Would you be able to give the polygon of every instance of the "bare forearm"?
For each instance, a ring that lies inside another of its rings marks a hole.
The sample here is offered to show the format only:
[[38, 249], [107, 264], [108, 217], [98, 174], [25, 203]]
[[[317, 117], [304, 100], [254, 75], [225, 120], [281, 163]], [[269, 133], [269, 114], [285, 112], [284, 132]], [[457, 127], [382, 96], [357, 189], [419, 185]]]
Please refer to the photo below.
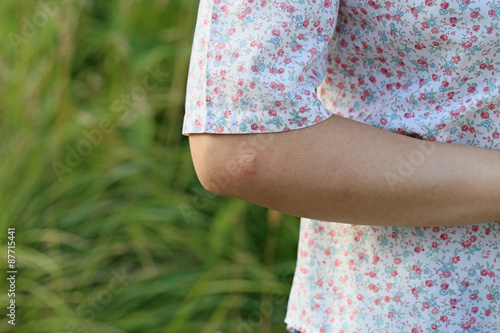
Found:
[[[388, 132], [351, 120], [335, 116], [319, 124], [291, 132], [242, 135], [211, 135], [212, 152], [219, 164], [219, 170], [210, 183], [220, 187], [220, 194], [237, 198], [292, 215], [327, 221], [357, 224], [407, 226], [446, 226], [470, 224], [500, 219], [500, 152], [474, 147], [424, 141]], [[190, 138], [193, 149], [196, 138]], [[255, 136], [254, 140], [249, 140], [249, 136]]]

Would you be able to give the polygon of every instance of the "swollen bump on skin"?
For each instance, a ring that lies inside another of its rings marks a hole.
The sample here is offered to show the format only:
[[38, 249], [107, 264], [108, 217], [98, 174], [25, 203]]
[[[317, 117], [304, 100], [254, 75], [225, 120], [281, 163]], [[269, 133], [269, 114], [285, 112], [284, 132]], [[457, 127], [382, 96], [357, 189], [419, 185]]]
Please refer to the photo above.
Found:
[[237, 163], [240, 169], [246, 173], [247, 174], [252, 175], [256, 174], [257, 170], [257, 163], [255, 154], [246, 153], [248, 154], [243, 154], [237, 157]]

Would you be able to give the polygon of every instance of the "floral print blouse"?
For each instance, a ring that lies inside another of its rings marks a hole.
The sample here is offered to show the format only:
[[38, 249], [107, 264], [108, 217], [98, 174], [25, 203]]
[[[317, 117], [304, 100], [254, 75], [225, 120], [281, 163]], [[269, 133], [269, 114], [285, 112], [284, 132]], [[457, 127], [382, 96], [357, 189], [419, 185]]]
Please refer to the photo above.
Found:
[[[290, 131], [314, 125], [334, 115], [342, 116], [389, 131], [425, 140], [469, 145], [500, 150], [500, 0], [346, 0], [201, 0], [191, 56], [186, 97], [186, 109], [182, 133], [240, 134]], [[300, 237], [296, 270], [285, 320], [289, 327], [304, 333], [349, 332], [500, 332], [500, 224], [496, 221], [456, 227], [389, 227], [357, 225], [301, 218]]]

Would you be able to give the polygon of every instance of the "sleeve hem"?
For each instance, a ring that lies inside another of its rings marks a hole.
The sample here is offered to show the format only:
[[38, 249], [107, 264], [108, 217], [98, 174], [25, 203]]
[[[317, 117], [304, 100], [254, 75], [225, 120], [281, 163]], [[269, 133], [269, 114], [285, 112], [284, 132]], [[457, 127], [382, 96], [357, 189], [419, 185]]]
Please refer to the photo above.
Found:
[[[208, 122], [195, 124], [195, 120], [184, 119], [182, 135], [187, 136], [190, 134], [199, 134], [203, 133], [212, 134], [248, 134], [271, 133], [276, 133], [297, 130], [313, 126], [324, 121], [334, 114], [321, 104], [320, 110], [315, 113], [310, 113], [302, 117], [296, 116], [286, 124], [281, 121], [276, 121], [277, 118], [269, 117], [262, 118], [254, 117], [259, 121], [253, 122], [247, 118], [242, 121], [237, 118], [233, 118], [229, 117], [225, 126]], [[224, 113], [224, 110], [217, 113]], [[228, 123], [232, 126], [227, 126]]]

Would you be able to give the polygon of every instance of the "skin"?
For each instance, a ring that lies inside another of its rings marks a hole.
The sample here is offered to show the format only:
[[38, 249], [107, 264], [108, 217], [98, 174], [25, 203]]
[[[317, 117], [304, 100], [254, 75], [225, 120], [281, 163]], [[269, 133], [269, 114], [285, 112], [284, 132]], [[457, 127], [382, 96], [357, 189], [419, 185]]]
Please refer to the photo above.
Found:
[[236, 198], [291, 215], [320, 220], [362, 225], [401, 226], [458, 226], [500, 220], [500, 151], [470, 146], [425, 141], [389, 132], [352, 120], [334, 115], [315, 125], [287, 132], [250, 134], [189, 134], [189, 140], [194, 167], [200, 181], [207, 190], [218, 195]]

